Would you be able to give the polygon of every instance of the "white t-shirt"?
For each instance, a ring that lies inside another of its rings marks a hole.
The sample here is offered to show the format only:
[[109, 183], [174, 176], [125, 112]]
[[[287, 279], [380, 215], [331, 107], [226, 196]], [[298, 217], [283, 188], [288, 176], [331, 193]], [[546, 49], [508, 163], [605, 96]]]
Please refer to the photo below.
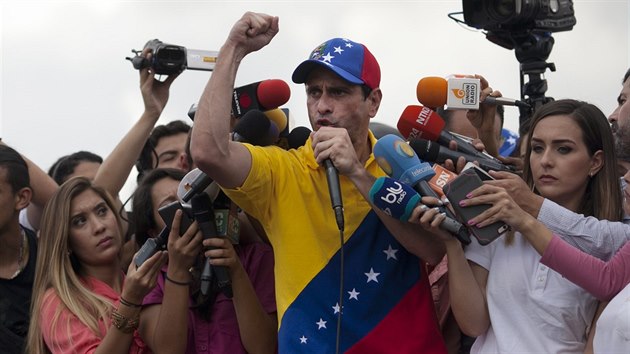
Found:
[[477, 338], [471, 349], [471, 353], [583, 353], [587, 330], [590, 325], [597, 306], [597, 300], [586, 292], [540, 262], [540, 256], [524, 238], [520, 233], [516, 233], [514, 241], [510, 246], [505, 246], [505, 238], [500, 238], [485, 246], [479, 245], [474, 238], [472, 243], [466, 248], [466, 257], [489, 271], [486, 290], [489, 314], [491, 323], [487, 332]]
[[23, 208], [25, 209], [20, 210], [19, 217], [19, 223], [24, 227], [34, 232], [38, 231], [32, 226], [28, 217], [27, 208]]
[[630, 283], [608, 303], [597, 322], [596, 330], [593, 344], [594, 354], [610, 353], [611, 354], [615, 353], [624, 354], [630, 353]]

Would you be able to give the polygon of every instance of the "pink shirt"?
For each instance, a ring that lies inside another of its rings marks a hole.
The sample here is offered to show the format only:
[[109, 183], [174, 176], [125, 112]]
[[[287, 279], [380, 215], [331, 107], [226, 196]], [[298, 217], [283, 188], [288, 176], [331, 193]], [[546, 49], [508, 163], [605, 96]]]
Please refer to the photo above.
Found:
[[[190, 302], [188, 326], [188, 342], [186, 354], [237, 354], [246, 353], [241, 340], [237, 318], [232, 300], [219, 293], [212, 307], [209, 322], [201, 318], [192, 306], [192, 299]], [[254, 289], [263, 308], [269, 314], [276, 312], [273, 269], [274, 265], [273, 254], [271, 247], [262, 243], [239, 244], [235, 249], [243, 266], [249, 277]], [[144, 299], [143, 305], [161, 304], [163, 297], [164, 285], [164, 276], [158, 276], [157, 286]], [[166, 272], [167, 266], [162, 271]]]
[[625, 287], [630, 281], [630, 242], [626, 242], [607, 263], [593, 256], [583, 252], [565, 242], [555, 234], [542, 256], [541, 262], [562, 275], [575, 284], [586, 290], [600, 300], [607, 301], [611, 299]]
[[[54, 289], [50, 288], [46, 292], [42, 303], [40, 327], [44, 341], [53, 354], [60, 353], [93, 353], [98, 347], [111, 324], [111, 318], [99, 321], [99, 333], [96, 334], [63, 305]], [[83, 282], [91, 291], [108, 299], [115, 308], [119, 306], [120, 295], [105, 283], [93, 277], [86, 277]], [[141, 339], [136, 330], [133, 335], [133, 340], [129, 352], [134, 354], [151, 353], [148, 348]], [[53, 328], [53, 320], [59, 308], [61, 311]]]

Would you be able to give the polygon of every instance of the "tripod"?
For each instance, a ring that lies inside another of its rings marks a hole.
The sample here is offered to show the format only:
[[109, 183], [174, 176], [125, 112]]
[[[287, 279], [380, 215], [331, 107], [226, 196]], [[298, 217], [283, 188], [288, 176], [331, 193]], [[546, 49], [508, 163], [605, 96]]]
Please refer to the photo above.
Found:
[[[546, 103], [553, 101], [553, 97], [546, 97], [545, 93], [547, 90], [547, 82], [543, 75], [547, 69], [553, 72], [556, 70], [555, 63], [547, 63], [546, 61], [550, 54], [554, 44], [554, 40], [549, 32], [526, 31], [522, 33], [510, 33], [509, 35], [514, 47], [516, 57], [520, 64], [520, 77], [521, 99], [529, 104], [529, 108], [523, 107], [519, 107], [519, 126], [522, 126], [533, 114], [537, 109]], [[526, 74], [528, 78], [528, 82], [524, 82]]]

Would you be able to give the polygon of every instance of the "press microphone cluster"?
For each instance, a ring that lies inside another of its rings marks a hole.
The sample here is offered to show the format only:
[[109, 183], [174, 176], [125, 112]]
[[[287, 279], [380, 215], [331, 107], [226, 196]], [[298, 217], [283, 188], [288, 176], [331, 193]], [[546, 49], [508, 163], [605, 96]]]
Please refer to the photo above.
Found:
[[[428, 182], [435, 176], [435, 172], [429, 164], [421, 161], [405, 140], [393, 134], [382, 136], [374, 146], [374, 155], [377, 162], [382, 169], [391, 177], [406, 185], [410, 186], [422, 196], [428, 196], [440, 199], [440, 197], [431, 187]], [[469, 233], [465, 226], [457, 221], [454, 214], [448, 209], [440, 205], [439, 211], [447, 216], [445, 221], [439, 226], [457, 237], [462, 243], [466, 244], [470, 243]]]
[[260, 146], [268, 146], [273, 144], [279, 139], [279, 131], [278, 126], [274, 123], [262, 112], [258, 110], [250, 110], [243, 116], [239, 118], [233, 130], [232, 137], [234, 141], [250, 143], [250, 144]]
[[[421, 79], [417, 85], [417, 98], [419, 102], [426, 106], [434, 109], [438, 107], [446, 106], [445, 109], [470, 109], [475, 110], [479, 109], [481, 88], [480, 79], [464, 77], [460, 75], [454, 75], [446, 78], [438, 77], [426, 77]], [[529, 108], [529, 104], [523, 101], [508, 98], [488, 96], [482, 103], [497, 105], [506, 105]]]
[[[390, 177], [380, 177], [374, 183], [369, 192], [370, 201], [377, 207], [382, 210], [387, 214], [401, 221], [407, 221], [416, 207], [421, 204], [421, 195], [417, 193], [413, 188]], [[449, 232], [458, 237], [461, 242], [465, 244], [470, 243], [467, 229], [459, 222], [451, 216], [446, 216], [445, 220], [440, 224], [440, 228]], [[443, 210], [439, 212], [446, 214]]]
[[[415, 139], [424, 139], [434, 141], [443, 146], [441, 157], [449, 153], [447, 150], [451, 140], [457, 141], [457, 149], [467, 161], [487, 161], [489, 161], [483, 165], [490, 169], [501, 170], [514, 172], [513, 167], [504, 165], [497, 159], [486, 153], [479, 151], [468, 141], [456, 135], [444, 130], [445, 124], [444, 120], [435, 112], [429, 108], [417, 105], [408, 105], [401, 115], [397, 125], [399, 131], [407, 140], [412, 141]], [[434, 160], [426, 159], [432, 162], [439, 162]], [[452, 159], [455, 155], [451, 157], [445, 157]], [[457, 158], [452, 161], [456, 162]], [[437, 155], [434, 156], [437, 160]]]
[[480, 167], [486, 171], [494, 170], [497, 171], [501, 171], [514, 172], [514, 170], [508, 166], [493, 160], [483, 158], [481, 159], [462, 152], [452, 150], [448, 148], [425, 139], [418, 138], [409, 140], [409, 144], [419, 157], [423, 160], [435, 163], [444, 163], [448, 158], [455, 162], [462, 156], [467, 162], [472, 162], [477, 161]]

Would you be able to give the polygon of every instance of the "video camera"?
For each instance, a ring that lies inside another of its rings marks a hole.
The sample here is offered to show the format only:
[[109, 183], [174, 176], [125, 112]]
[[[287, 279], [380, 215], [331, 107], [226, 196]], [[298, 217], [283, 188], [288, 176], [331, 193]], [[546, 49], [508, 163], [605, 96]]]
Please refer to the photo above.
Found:
[[[164, 222], [165, 226], [161, 233], [156, 237], [147, 239], [139, 251], [136, 261], [137, 267], [141, 265], [158, 251], [166, 249], [166, 245], [174, 217], [177, 210], [182, 210], [179, 234], [182, 236], [191, 225], [195, 219], [195, 213], [189, 203], [182, 204], [177, 200], [159, 208], [158, 213]], [[210, 212], [209, 215], [216, 228], [216, 237], [226, 237], [234, 244], [238, 243], [240, 228], [238, 217], [236, 214], [236, 209], [232, 207], [229, 199], [215, 184], [216, 188], [210, 188], [212, 196], [203, 200]], [[205, 191], [203, 197], [209, 195]]]
[[150, 67], [154, 70], [155, 74], [162, 75], [168, 75], [180, 73], [186, 69], [194, 70], [209, 71], [213, 71], [218, 55], [218, 51], [209, 51], [192, 49], [188, 49], [182, 46], [164, 43], [157, 39], [152, 39], [146, 43], [143, 49], [150, 49], [152, 53], [151, 61], [140, 55], [143, 51], [131, 50], [136, 56], [132, 58], [128, 57], [125, 59], [132, 62], [134, 68], [139, 70]]
[[[556, 70], [554, 63], [546, 62], [553, 48], [554, 40], [551, 33], [572, 30], [576, 22], [572, 0], [462, 0], [464, 21], [468, 26], [485, 30], [487, 39], [495, 44], [510, 50], [514, 49], [516, 57], [520, 64], [521, 100], [527, 103], [528, 107], [519, 107], [520, 115], [519, 119], [520, 125], [524, 124], [540, 106], [548, 102], [553, 101], [553, 97], [546, 97], [547, 83], [543, 76], [544, 72], [548, 69], [552, 71]], [[526, 74], [530, 81], [524, 82]]]
[[513, 46], [508, 39], [510, 33], [531, 31], [540, 32], [550, 32], [571, 31], [576, 22], [572, 0], [517, 0], [507, 1], [485, 0], [462, 0], [465, 23], [470, 26], [488, 31], [488, 39], [497, 44], [512, 50]]

